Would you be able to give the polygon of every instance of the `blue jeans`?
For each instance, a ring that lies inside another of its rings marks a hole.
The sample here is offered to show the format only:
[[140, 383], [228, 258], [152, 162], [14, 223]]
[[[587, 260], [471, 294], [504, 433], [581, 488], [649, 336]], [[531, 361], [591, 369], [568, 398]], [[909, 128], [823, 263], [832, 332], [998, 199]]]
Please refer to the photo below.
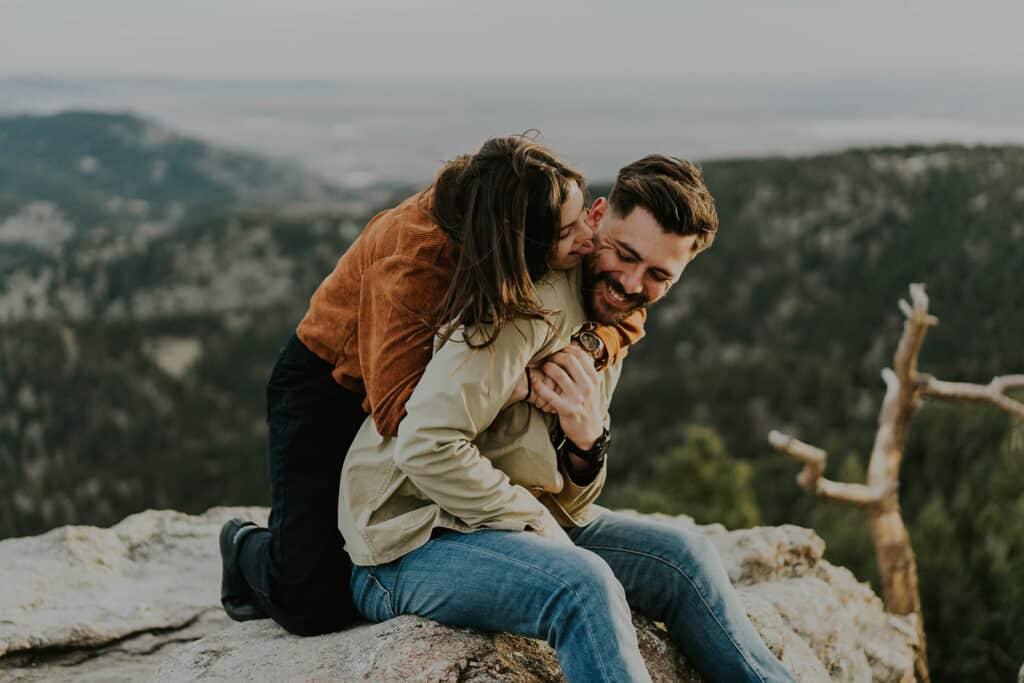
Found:
[[567, 529], [575, 549], [528, 532], [484, 530], [466, 534], [443, 530], [426, 544], [390, 564], [353, 568], [351, 583], [356, 607], [366, 619], [380, 622], [402, 614], [415, 614], [447, 624], [489, 631], [503, 631], [546, 640], [555, 650], [568, 682], [605, 682], [651, 681], [641, 657], [630, 613], [630, 607], [667, 626], [671, 639], [707, 681], [793, 682], [793, 678], [770, 652], [747, 617], [712, 545], [700, 532], [687, 532], [657, 521], [642, 519], [607, 511], [587, 527]]

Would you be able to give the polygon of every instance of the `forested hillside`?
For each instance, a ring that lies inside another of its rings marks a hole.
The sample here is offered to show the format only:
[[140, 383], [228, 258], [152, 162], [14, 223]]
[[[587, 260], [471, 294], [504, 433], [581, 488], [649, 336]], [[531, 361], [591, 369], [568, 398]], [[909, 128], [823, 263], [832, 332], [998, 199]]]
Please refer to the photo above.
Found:
[[[196, 512], [214, 504], [265, 503], [263, 388], [277, 351], [300, 318], [310, 294], [375, 209], [399, 198], [383, 188], [361, 197], [342, 196], [321, 180], [278, 181], [278, 172], [166, 132], [155, 143], [149, 124], [132, 116], [85, 114], [0, 120], [0, 472], [9, 494], [0, 499], [0, 536], [33, 534], [62, 523], [110, 524], [139, 509], [164, 506]], [[828, 540], [828, 556], [866, 580], [874, 577], [873, 555], [860, 515], [805, 496], [793, 481], [798, 467], [768, 447], [767, 431], [779, 428], [829, 450], [831, 478], [862, 481], [884, 388], [878, 372], [890, 362], [903, 321], [896, 304], [911, 282], [925, 282], [940, 325], [931, 332], [921, 355], [922, 370], [950, 380], [986, 382], [994, 375], [1024, 370], [1024, 147], [943, 147], [858, 150], [810, 158], [715, 161], [703, 165], [722, 218], [716, 245], [692, 264], [666, 301], [652, 308], [647, 337], [631, 352], [613, 407], [614, 445], [604, 503], [680, 512], [733, 526], [790, 522], [814, 527]], [[930, 656], [936, 680], [1008, 681], [1024, 654], [1024, 426], [987, 407], [927, 404], [911, 426], [900, 493], [919, 559]], [[159, 189], [154, 167], [175, 180], [174, 191]], [[223, 165], [210, 174], [211, 155]]]
[[352, 195], [290, 162], [273, 160], [208, 144], [179, 134], [157, 123], [128, 114], [82, 111], [43, 116], [0, 116], [0, 271], [37, 254], [55, 254], [66, 242], [83, 239], [94, 233], [126, 231], [139, 235], [169, 231], [186, 219], [214, 207], [237, 201], [267, 207], [286, 202], [323, 202], [351, 199]]

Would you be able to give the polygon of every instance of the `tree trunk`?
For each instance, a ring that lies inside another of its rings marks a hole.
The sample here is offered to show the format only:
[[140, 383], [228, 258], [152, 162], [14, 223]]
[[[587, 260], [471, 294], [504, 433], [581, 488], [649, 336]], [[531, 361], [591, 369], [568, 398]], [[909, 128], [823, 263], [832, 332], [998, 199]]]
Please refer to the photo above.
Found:
[[[1007, 390], [1024, 389], [1024, 374], [998, 376], [986, 385], [942, 381], [917, 372], [918, 356], [929, 328], [938, 324], [938, 319], [928, 313], [928, 299], [922, 283], [910, 284], [912, 305], [901, 299], [900, 308], [907, 319], [894, 357], [893, 369], [882, 370], [886, 391], [878, 421], [879, 425], [869, 462], [867, 485], [833, 481], [824, 477], [827, 452], [774, 430], [769, 434], [769, 442], [778, 450], [805, 465], [798, 478], [799, 485], [814, 495], [860, 508], [868, 514], [882, 583], [885, 606], [888, 612], [899, 615], [914, 615], [920, 646], [915, 661], [916, 678], [922, 683], [930, 683], [915, 554], [901, 514], [898, 496], [899, 473], [909, 422], [924, 396], [989, 403], [1024, 419], [1024, 403], [1007, 396]], [[1018, 683], [1024, 683], [1023, 666]]]
[[882, 582], [884, 603], [887, 611], [900, 615], [914, 615], [920, 645], [915, 662], [915, 668], [919, 683], [931, 683], [927, 665], [926, 644], [918, 585], [916, 558], [899, 507], [898, 499], [894, 496], [881, 507], [887, 508], [870, 515], [870, 526]]

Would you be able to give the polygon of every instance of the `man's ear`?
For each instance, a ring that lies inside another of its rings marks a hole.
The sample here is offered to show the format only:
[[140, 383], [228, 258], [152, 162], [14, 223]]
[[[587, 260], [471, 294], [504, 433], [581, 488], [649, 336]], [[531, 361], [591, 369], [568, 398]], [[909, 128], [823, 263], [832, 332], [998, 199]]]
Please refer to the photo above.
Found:
[[589, 210], [588, 209], [586, 220], [590, 225], [592, 229], [596, 229], [609, 209], [609, 205], [608, 200], [604, 197], [599, 197], [594, 202]]

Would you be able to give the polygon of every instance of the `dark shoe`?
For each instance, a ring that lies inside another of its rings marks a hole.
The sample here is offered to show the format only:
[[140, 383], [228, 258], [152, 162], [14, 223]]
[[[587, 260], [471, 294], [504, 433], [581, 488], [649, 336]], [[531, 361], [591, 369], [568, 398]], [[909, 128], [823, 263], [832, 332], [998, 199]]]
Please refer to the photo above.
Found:
[[[235, 540], [241, 541], [245, 536], [259, 528], [254, 523], [235, 518], [225, 522], [220, 531], [219, 541], [222, 566], [221, 603], [226, 613], [235, 621], [244, 621], [269, 617], [257, 603], [250, 588], [238, 569], [237, 560], [238, 545]], [[248, 530], [239, 537], [239, 531], [244, 529]]]

